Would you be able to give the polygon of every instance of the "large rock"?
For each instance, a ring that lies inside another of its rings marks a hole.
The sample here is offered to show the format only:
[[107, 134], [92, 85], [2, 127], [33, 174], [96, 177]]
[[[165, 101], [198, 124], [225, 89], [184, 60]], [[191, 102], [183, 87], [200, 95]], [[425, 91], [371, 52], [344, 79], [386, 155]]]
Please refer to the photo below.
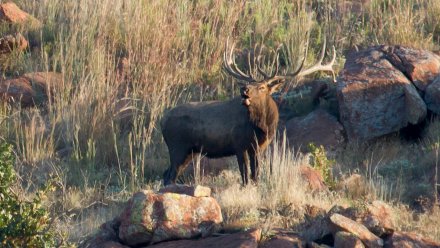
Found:
[[14, 51], [21, 51], [25, 50], [28, 46], [28, 41], [19, 33], [18, 33], [14, 35], [7, 35], [1, 38], [0, 39], [0, 54], [8, 54], [13, 52]]
[[439, 76], [430, 84], [426, 87], [424, 99], [428, 109], [437, 114], [440, 114], [440, 76]]
[[395, 228], [393, 214], [391, 207], [385, 203], [381, 201], [376, 200], [366, 206], [366, 212], [362, 219], [362, 224], [368, 228], [372, 232], [376, 235], [381, 237], [389, 235], [393, 233]]
[[386, 241], [385, 247], [392, 248], [438, 248], [440, 247], [440, 243], [429, 239], [425, 238], [418, 234], [409, 232], [394, 232], [392, 236], [388, 239]]
[[258, 243], [261, 238], [261, 229], [252, 229], [248, 231], [225, 235], [218, 237], [212, 237], [203, 239], [195, 240], [183, 240], [164, 242], [154, 245], [147, 247], [150, 248], [201, 248], [209, 247], [234, 248], [258, 248]]
[[297, 233], [290, 231], [278, 229], [273, 229], [274, 233], [272, 233], [271, 237], [260, 245], [259, 247], [264, 248], [302, 248], [306, 246], [306, 242], [302, 240], [302, 239]]
[[30, 107], [36, 105], [42, 104], [48, 100], [48, 96], [52, 95], [56, 90], [62, 87], [62, 83], [63, 79], [61, 73], [47, 72], [36, 72], [32, 73], [27, 73], [22, 76], [17, 78], [0, 81], [0, 99], [1, 99], [10, 103], [19, 103], [23, 107]]
[[377, 46], [348, 56], [345, 66], [338, 80], [337, 93], [340, 111], [340, 118], [349, 139], [364, 141], [397, 131], [409, 124], [417, 124], [425, 118], [427, 111], [426, 106], [411, 79], [422, 89], [432, 81], [434, 73], [438, 73], [438, 56], [425, 51], [399, 47]]
[[343, 143], [345, 139], [343, 135], [343, 126], [337, 121], [336, 117], [332, 116], [322, 109], [318, 109], [304, 117], [296, 117], [289, 120], [286, 124], [286, 132], [289, 143], [289, 145], [294, 147], [294, 148], [305, 152], [308, 151], [308, 145], [312, 143], [318, 146], [322, 145], [329, 150], [333, 150], [339, 147]]
[[384, 243], [383, 240], [372, 233], [364, 226], [342, 215], [336, 213], [330, 216], [331, 223], [332, 222], [337, 228], [342, 230], [353, 234], [361, 240], [367, 247], [374, 248], [379, 247], [383, 247]]
[[119, 238], [126, 244], [130, 246], [144, 245], [169, 240], [191, 238], [199, 236], [203, 237], [208, 236], [217, 229], [218, 225], [222, 222], [222, 216], [220, 207], [215, 199], [210, 197], [195, 197], [170, 193], [159, 194], [149, 191], [142, 191], [135, 194], [129, 201], [125, 209], [120, 216], [121, 224], [119, 228]]

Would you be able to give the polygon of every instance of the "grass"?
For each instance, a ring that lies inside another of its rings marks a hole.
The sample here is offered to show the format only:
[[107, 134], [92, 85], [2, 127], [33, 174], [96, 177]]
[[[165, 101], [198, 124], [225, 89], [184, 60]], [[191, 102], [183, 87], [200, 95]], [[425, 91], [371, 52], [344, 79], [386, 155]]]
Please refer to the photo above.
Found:
[[[221, 58], [227, 38], [236, 41], [239, 49], [251, 48], [257, 41], [272, 47], [286, 43], [281, 59], [289, 66], [298, 61], [286, 59], [300, 57], [306, 33], [310, 36], [310, 50], [305, 65], [311, 65], [316, 59], [325, 37], [329, 44], [336, 46], [338, 58], [336, 70], [341, 70], [346, 52], [368, 46], [380, 44], [398, 44], [434, 50], [439, 49], [440, 2], [436, 0], [373, 0], [360, 11], [344, 11], [339, 0], [317, 0], [189, 1], [59, 0], [21, 0], [15, 2], [23, 9], [35, 16], [42, 24], [41, 28], [15, 27], [0, 27], [1, 34], [19, 30], [34, 43], [25, 53], [12, 55], [14, 59], [0, 59], [3, 77], [10, 77], [33, 71], [54, 71], [62, 74], [63, 80], [53, 94], [53, 100], [43, 107], [27, 109], [5, 105], [0, 106], [0, 136], [14, 145], [24, 195], [31, 194], [50, 177], [57, 181], [60, 189], [48, 200], [49, 207], [58, 220], [59, 229], [65, 231], [70, 241], [78, 242], [103, 222], [116, 215], [124, 201], [135, 191], [142, 188], [159, 188], [162, 173], [168, 165], [168, 154], [158, 127], [158, 122], [165, 110], [182, 102], [229, 98], [237, 94], [235, 82], [221, 71]], [[326, 209], [334, 204], [351, 200], [331, 195], [311, 195], [298, 176], [297, 166], [309, 163], [307, 158], [286, 149], [282, 139], [264, 157], [261, 183], [257, 186], [240, 187], [238, 169], [224, 171], [220, 176], [208, 176], [194, 179], [212, 187], [225, 215], [226, 225], [239, 227], [271, 224], [292, 227], [301, 221], [301, 214], [289, 212], [309, 204], [314, 204]], [[350, 147], [335, 157], [337, 174], [356, 170], [365, 175], [374, 193], [373, 198], [409, 204], [414, 195], [405, 181], [414, 182], [414, 177], [423, 178], [419, 193], [425, 195], [432, 194], [425, 179], [435, 154], [426, 150], [436, 137], [438, 122], [434, 122], [425, 142], [414, 145], [396, 138], [387, 138], [371, 144]], [[396, 210], [405, 217], [399, 227], [405, 230], [416, 230], [440, 241], [439, 229], [425, 215], [412, 219], [410, 210], [400, 208]], [[276, 165], [274, 175], [267, 173], [268, 164]], [[424, 169], [418, 172], [420, 160]], [[412, 173], [422, 173], [407, 176], [407, 169]]]

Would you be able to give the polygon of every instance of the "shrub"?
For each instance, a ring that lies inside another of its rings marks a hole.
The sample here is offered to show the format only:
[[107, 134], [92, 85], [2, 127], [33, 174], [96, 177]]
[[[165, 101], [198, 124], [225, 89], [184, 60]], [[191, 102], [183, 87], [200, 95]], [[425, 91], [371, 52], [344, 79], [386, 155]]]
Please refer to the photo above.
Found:
[[324, 148], [322, 145], [318, 147], [312, 143], [308, 145], [311, 152], [311, 165], [317, 170], [318, 170], [323, 177], [325, 183], [329, 188], [330, 189], [334, 189], [336, 185], [336, 181], [334, 180], [332, 172], [332, 169], [333, 165], [337, 162], [334, 160], [328, 159]]
[[14, 160], [11, 146], [5, 143], [0, 143], [0, 246], [5, 247], [54, 247], [56, 243], [54, 234], [51, 230], [51, 220], [46, 210], [41, 206], [43, 194], [50, 188], [48, 187], [42, 191], [37, 192], [35, 197], [30, 201], [25, 201], [19, 198], [18, 194], [13, 190], [13, 186], [16, 179], [16, 175], [13, 168]]

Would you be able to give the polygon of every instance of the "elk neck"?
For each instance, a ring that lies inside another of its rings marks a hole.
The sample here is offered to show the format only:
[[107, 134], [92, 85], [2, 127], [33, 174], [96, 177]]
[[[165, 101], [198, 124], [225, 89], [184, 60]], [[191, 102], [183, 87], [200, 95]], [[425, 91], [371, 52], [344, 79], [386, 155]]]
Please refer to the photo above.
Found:
[[278, 123], [279, 115], [277, 106], [275, 102], [270, 95], [258, 101], [253, 102], [249, 107], [248, 105], [249, 115], [250, 119], [253, 125], [260, 129], [263, 134], [262, 138], [271, 140], [274, 136]]

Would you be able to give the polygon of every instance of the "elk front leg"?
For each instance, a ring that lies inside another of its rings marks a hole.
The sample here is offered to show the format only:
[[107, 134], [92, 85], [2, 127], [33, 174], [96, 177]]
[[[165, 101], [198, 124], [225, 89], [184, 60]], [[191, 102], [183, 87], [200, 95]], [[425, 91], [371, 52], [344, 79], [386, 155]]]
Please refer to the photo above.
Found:
[[251, 178], [254, 183], [258, 183], [259, 170], [259, 166], [258, 153], [253, 149], [249, 149], [248, 153], [249, 155], [250, 162]]
[[248, 183], [248, 166], [249, 162], [246, 151], [242, 151], [244, 152], [239, 152], [236, 154], [237, 160], [238, 163], [243, 185], [247, 185]]
[[164, 178], [164, 185], [172, 184], [176, 183], [176, 181], [179, 176], [186, 167], [191, 160], [191, 156], [185, 153], [180, 153], [178, 154], [172, 155], [170, 158], [170, 165], [169, 169], [166, 170], [163, 176]]

